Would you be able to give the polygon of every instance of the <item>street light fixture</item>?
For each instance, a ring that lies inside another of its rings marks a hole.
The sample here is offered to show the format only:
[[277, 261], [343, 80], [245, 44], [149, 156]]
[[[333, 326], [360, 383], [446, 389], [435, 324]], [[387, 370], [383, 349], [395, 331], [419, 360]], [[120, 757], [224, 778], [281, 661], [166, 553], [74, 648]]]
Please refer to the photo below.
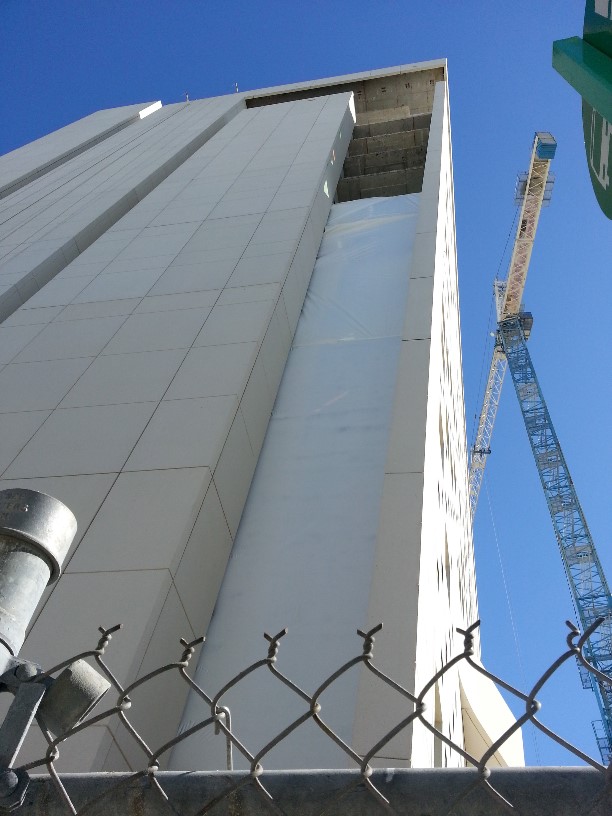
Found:
[[27, 627], [47, 585], [56, 582], [61, 573], [61, 568], [77, 529], [77, 522], [71, 511], [61, 501], [42, 493], [28, 489], [17, 488], [0, 491], [0, 691], [8, 691], [15, 695], [0, 729], [0, 813], [8, 813], [20, 807], [24, 800], [29, 780], [27, 771], [13, 771], [13, 765], [33, 719], [36, 715], [48, 731], [59, 738], [76, 725], [88, 714], [110, 687], [110, 683], [83, 660], [78, 660], [66, 667], [56, 679], [44, 676], [40, 666], [18, 656], [24, 641]]

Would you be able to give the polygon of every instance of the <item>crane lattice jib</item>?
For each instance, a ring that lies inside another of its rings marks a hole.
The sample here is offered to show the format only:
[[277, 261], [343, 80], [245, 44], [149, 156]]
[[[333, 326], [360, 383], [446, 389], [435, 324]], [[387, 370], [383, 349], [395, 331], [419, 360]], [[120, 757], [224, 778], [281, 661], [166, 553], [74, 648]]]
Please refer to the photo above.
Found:
[[[547, 186], [550, 164], [556, 149], [556, 141], [549, 132], [537, 132], [534, 138], [529, 168], [526, 178], [520, 215], [510, 263], [507, 282], [496, 281], [495, 288], [497, 317], [498, 321], [519, 313], [534, 240]], [[468, 499], [472, 519], [474, 518], [488, 455], [506, 367], [502, 347], [495, 346], [490, 367], [475, 439], [471, 454], [468, 482]]]
[[[519, 316], [500, 322], [498, 330], [498, 342], [503, 348], [519, 402], [526, 429], [548, 506], [565, 571], [581, 626], [585, 631], [598, 617], [605, 620], [586, 643], [585, 656], [601, 672], [612, 675], [612, 597], [593, 541], [531, 361]], [[602, 717], [603, 738], [598, 740], [603, 759], [608, 765], [612, 757], [612, 685], [592, 682]]]
[[522, 299], [535, 237], [547, 183], [550, 165], [556, 149], [556, 143], [551, 134], [539, 132], [535, 134], [531, 158], [512, 256], [510, 262], [504, 299], [501, 310], [498, 314], [498, 320], [503, 320], [518, 314], [521, 308]]
[[471, 517], [474, 518], [487, 459], [490, 449], [490, 445], [506, 369], [506, 359], [500, 347], [496, 344], [494, 351], [484, 395], [483, 406], [480, 416], [476, 437], [471, 455], [468, 489], [468, 493]]

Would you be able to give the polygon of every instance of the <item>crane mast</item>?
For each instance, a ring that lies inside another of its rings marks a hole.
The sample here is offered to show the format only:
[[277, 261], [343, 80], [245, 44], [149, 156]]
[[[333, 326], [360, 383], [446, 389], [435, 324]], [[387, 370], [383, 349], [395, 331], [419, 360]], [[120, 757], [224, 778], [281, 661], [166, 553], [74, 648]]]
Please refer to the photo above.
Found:
[[[575, 608], [584, 631], [599, 618], [603, 618], [603, 622], [585, 643], [585, 655], [594, 668], [612, 677], [612, 597], [575, 488], [532, 363], [519, 316], [500, 322], [498, 330], [498, 340], [506, 357], [534, 458], [548, 507]], [[594, 723], [596, 740], [604, 763], [608, 766], [612, 758], [612, 685], [597, 682], [588, 672], [580, 672], [584, 687], [594, 690], [601, 716], [601, 723]]]
[[[491, 364], [470, 463], [468, 495], [472, 520], [475, 514], [505, 373], [509, 368], [552, 522], [576, 612], [584, 631], [599, 619], [603, 621], [585, 644], [585, 656], [596, 669], [608, 676], [612, 676], [612, 597], [530, 357], [526, 344], [533, 322], [531, 314], [522, 310], [522, 298], [540, 212], [549, 186], [549, 168], [557, 144], [550, 133], [535, 133], [529, 170], [525, 178], [522, 205], [507, 280], [494, 282], [497, 327]], [[599, 680], [583, 669], [581, 675], [583, 686], [594, 691], [602, 720], [593, 723], [597, 743], [604, 763], [608, 766], [612, 760], [612, 686]]]

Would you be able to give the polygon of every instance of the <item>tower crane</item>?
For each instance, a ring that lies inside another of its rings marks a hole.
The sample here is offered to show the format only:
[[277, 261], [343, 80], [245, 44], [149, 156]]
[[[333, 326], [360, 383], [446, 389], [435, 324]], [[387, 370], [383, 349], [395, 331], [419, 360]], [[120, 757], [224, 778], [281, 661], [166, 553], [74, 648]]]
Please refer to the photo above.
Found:
[[[552, 522], [576, 612], [584, 631], [599, 619], [604, 620], [586, 642], [585, 655], [594, 667], [605, 674], [612, 675], [612, 597], [564, 456], [526, 344], [533, 324], [533, 316], [522, 308], [522, 297], [541, 208], [550, 190], [549, 168], [556, 149], [556, 142], [550, 133], [537, 132], [534, 138], [529, 169], [525, 178], [519, 181], [522, 204], [507, 280], [494, 282], [497, 327], [492, 359], [470, 461], [468, 497], [473, 521], [487, 460], [505, 372], [509, 368]], [[612, 686], [598, 681], [587, 670], [580, 670], [583, 687], [594, 690], [602, 720], [593, 723], [597, 743], [603, 762], [607, 765], [612, 761]]]

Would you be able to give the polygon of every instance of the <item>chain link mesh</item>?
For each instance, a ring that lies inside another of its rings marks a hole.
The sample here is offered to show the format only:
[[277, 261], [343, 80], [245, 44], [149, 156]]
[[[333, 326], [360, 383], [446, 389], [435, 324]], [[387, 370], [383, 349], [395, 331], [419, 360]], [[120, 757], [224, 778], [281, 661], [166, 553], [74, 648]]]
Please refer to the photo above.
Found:
[[[418, 721], [478, 772], [445, 812], [450, 813], [477, 788], [486, 793], [498, 809], [515, 812], [512, 804], [495, 788], [495, 771], [491, 769], [491, 759], [510, 737], [528, 722], [603, 775], [608, 782], [610, 770], [540, 722], [537, 716], [540, 706], [536, 696], [567, 660], [576, 660], [594, 682], [612, 684], [612, 680], [589, 664], [583, 654], [585, 642], [601, 620], [582, 633], [568, 621], [567, 649], [543, 674], [527, 694], [487, 670], [474, 659], [474, 635], [478, 621], [465, 630], [457, 630], [463, 637], [463, 650], [453, 657], [417, 692], [409, 691], [376, 666], [374, 659], [375, 636], [382, 630], [382, 623], [367, 632], [357, 630], [362, 642], [361, 653], [342, 665], [321, 683], [313, 694], [309, 694], [278, 669], [278, 654], [286, 629], [273, 636], [266, 634], [267, 654], [244, 669], [213, 695], [204, 689], [189, 674], [191, 657], [204, 638], [188, 642], [181, 639], [182, 652], [178, 660], [164, 665], [126, 686], [121, 684], [107, 663], [106, 652], [112, 637], [122, 627], [100, 628], [101, 636], [95, 648], [64, 661], [29, 681], [38, 683], [54, 676], [77, 658], [95, 663], [111, 684], [117, 695], [115, 705], [88, 717], [60, 737], [53, 737], [40, 718], [37, 723], [48, 744], [45, 755], [20, 767], [26, 771], [46, 768], [68, 814], [82, 814], [100, 801], [89, 802], [78, 810], [68, 792], [56, 767], [64, 743], [92, 726], [116, 720], [143, 753], [142, 770], [123, 777], [117, 785], [125, 786], [142, 777], [148, 777], [150, 786], [162, 800], [172, 806], [168, 792], [164, 788], [164, 773], [160, 771], [160, 759], [180, 743], [205, 729], [210, 729], [225, 741], [227, 770], [233, 769], [235, 755], [239, 754], [248, 763], [248, 771], [228, 774], [226, 787], [200, 806], [197, 814], [234, 812], [232, 804], [240, 788], [251, 784], [270, 813], [284, 815], [282, 803], [266, 786], [265, 760], [270, 751], [306, 723], [312, 722], [343, 752], [358, 772], [351, 777], [350, 783], [335, 794], [320, 813], [338, 814], [341, 801], [357, 789], [379, 806], [373, 810], [397, 815], [394, 804], [374, 781], [374, 769], [371, 762], [393, 738]], [[425, 716], [425, 698], [443, 676], [460, 663], [467, 665], [519, 700], [524, 706], [524, 713], [480, 756], [474, 756], [431, 724]], [[410, 713], [398, 722], [363, 755], [359, 754], [332, 729], [322, 716], [321, 694], [355, 666], [361, 666], [409, 702]], [[304, 712], [254, 754], [241, 742], [227, 706], [223, 704], [224, 697], [248, 676], [257, 671], [267, 671], [304, 703]], [[183, 732], [156, 748], [150, 747], [129, 718], [133, 692], [165, 673], [176, 673], [178, 683], [184, 683], [201, 698], [210, 714]], [[110, 794], [106, 784], [101, 799]]]

